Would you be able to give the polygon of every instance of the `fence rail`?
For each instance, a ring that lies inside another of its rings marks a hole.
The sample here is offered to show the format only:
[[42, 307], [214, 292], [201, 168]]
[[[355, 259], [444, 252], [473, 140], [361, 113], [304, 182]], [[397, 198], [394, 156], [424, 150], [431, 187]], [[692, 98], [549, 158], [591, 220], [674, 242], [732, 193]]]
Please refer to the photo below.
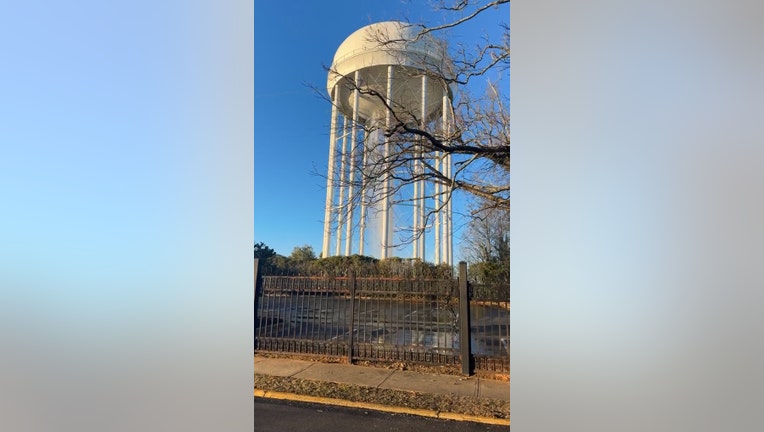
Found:
[[509, 370], [509, 288], [466, 284], [466, 266], [460, 279], [408, 279], [360, 277], [312, 277], [259, 275], [255, 261], [255, 351], [281, 352], [343, 357], [349, 360], [387, 360], [439, 364], [461, 364], [464, 373], [469, 374], [473, 368], [503, 372]]

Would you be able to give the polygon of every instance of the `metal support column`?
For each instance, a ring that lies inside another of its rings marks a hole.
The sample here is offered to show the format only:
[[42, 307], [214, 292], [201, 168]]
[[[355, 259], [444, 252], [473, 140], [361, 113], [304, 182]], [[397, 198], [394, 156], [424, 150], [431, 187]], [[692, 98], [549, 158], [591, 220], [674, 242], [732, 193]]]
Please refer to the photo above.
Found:
[[364, 255], [365, 230], [366, 228], [366, 185], [365, 170], [367, 166], [367, 160], [368, 154], [366, 146], [369, 138], [365, 128], [363, 132], [362, 161], [362, 168], [360, 172], [361, 176], [361, 200], [359, 222], [359, 255]]
[[337, 212], [336, 242], [335, 251], [335, 255], [339, 256], [341, 251], [342, 233], [343, 224], [345, 223], [346, 215], [344, 212], [345, 202], [344, 203], [346, 176], [345, 174], [347, 161], [346, 162], [347, 155], [346, 151], [347, 141], [348, 118], [343, 116], [343, 121], [340, 168], [340, 185]]
[[[390, 191], [390, 174], [387, 170], [391, 169], [389, 161], [390, 153], [390, 147], [389, 138], [385, 138], [384, 151], [384, 160], [385, 168], [383, 186], [383, 207], [382, 212], [383, 216], [382, 229], [382, 242], [380, 255], [382, 259], [388, 258], [389, 254], [391, 232], [390, 231], [391, 226], [390, 219], [390, 199], [389, 195]], [[392, 114], [390, 110], [392, 107], [392, 96], [393, 66], [389, 64], [387, 72], [386, 101], [389, 108], [386, 113], [386, 118], [385, 125], [387, 132], [391, 128]]]
[[[453, 237], [452, 214], [452, 201], [451, 197], [452, 189], [450, 184], [448, 187], [448, 201], [446, 205], [446, 213], [445, 215], [447, 227], [447, 240], [446, 245], [447, 249], [446, 254], [447, 258], [446, 261], [450, 266], [453, 262]], [[452, 157], [450, 153], [446, 157], [447, 166], [446, 170], [449, 181], [452, 181]]]
[[355, 71], [354, 80], [355, 86], [350, 141], [350, 149], [349, 156], [350, 160], [349, 175], [349, 184], [347, 202], [347, 213], [345, 245], [345, 255], [350, 256], [352, 252], [352, 241], [354, 204], [353, 200], [354, 184], [356, 165], [357, 151], [356, 153], [357, 141], [356, 137], [357, 131], [358, 115], [359, 93], [359, 71]]
[[[426, 260], [425, 225], [425, 208], [426, 186], [424, 180], [420, 179], [416, 181], [420, 184], [418, 189], [419, 195], [417, 198], [418, 206], [417, 224], [421, 231], [419, 238], [417, 240], [419, 244], [418, 251], [422, 260]], [[427, 108], [426, 104], [427, 98], [427, 75], [423, 73], [421, 83], [422, 90], [421, 93], [421, 128], [426, 131], [427, 119]], [[423, 148], [421, 145], [418, 154], [420, 160], [417, 160], [418, 168], [417, 174], [422, 175], [424, 171], [424, 164], [421, 159], [423, 156]]]
[[334, 188], [334, 170], [335, 166], [337, 114], [338, 89], [335, 87], [333, 97], [332, 114], [330, 130], [330, 140], [328, 172], [327, 178], [324, 227], [322, 249], [322, 257], [328, 257], [331, 238], [331, 224]]
[[[441, 231], [441, 245], [440, 243], [441, 262], [451, 265], [451, 261], [448, 252], [448, 245], [450, 240], [448, 234], [448, 222], [449, 224], [448, 211], [450, 189], [450, 185], [441, 185], [441, 208], [439, 215], [441, 222], [439, 228]], [[450, 134], [450, 124], [448, 92], [446, 87], [443, 99], [442, 114], [443, 131], [446, 141]], [[450, 154], [442, 154], [440, 164], [440, 173], [444, 175], [447, 179], [450, 179], [449, 168]]]

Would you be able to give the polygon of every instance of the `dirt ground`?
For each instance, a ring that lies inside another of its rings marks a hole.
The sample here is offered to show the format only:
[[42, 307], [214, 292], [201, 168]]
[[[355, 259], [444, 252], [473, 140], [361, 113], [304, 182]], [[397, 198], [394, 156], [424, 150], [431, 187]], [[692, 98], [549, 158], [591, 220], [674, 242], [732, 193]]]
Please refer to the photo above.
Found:
[[460, 396], [451, 394], [441, 395], [389, 389], [385, 389], [338, 383], [320, 382], [288, 377], [282, 377], [254, 374], [254, 387], [258, 389], [348, 400], [358, 402], [363, 402], [422, 409], [434, 410], [503, 419], [509, 418], [510, 408], [510, 402], [492, 399]]

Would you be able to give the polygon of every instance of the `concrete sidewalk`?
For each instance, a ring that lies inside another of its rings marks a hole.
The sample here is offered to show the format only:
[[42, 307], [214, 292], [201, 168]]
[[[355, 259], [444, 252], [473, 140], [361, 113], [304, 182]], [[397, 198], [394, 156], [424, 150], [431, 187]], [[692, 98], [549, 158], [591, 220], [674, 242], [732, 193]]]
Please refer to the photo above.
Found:
[[480, 378], [431, 374], [334, 363], [324, 363], [284, 358], [268, 358], [255, 355], [254, 360], [254, 373], [274, 376], [291, 377], [315, 381], [322, 381], [357, 385], [369, 387], [400, 390], [434, 394], [451, 394], [509, 401], [510, 395], [510, 383]]

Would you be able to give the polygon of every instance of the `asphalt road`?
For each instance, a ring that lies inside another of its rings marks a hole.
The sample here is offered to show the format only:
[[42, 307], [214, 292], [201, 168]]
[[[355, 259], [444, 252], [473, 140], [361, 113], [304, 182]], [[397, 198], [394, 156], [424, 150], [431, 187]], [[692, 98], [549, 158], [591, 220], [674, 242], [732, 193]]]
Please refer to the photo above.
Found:
[[397, 414], [343, 407], [262, 398], [254, 397], [254, 432], [335, 432], [342, 431], [385, 432], [411, 431], [424, 432], [508, 432], [511, 427], [459, 421], [436, 419], [403, 414]]

